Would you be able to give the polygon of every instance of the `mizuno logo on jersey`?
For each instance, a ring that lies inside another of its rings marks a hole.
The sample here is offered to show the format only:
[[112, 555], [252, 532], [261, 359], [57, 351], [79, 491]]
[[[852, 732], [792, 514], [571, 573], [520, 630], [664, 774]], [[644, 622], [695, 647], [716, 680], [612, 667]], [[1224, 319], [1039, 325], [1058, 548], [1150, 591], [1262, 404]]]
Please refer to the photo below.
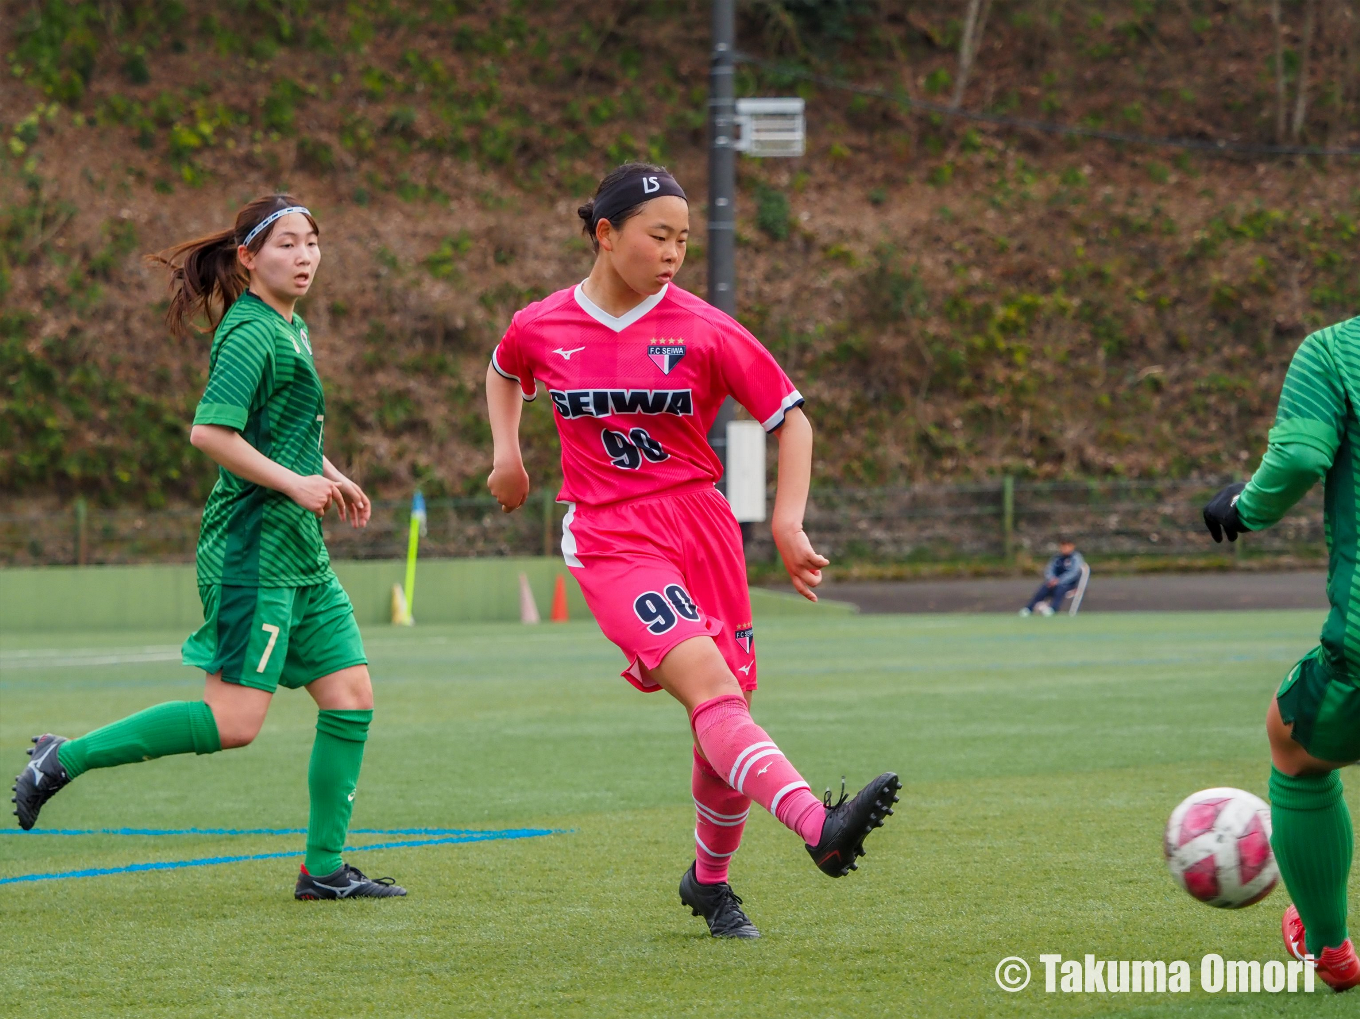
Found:
[[565, 391], [549, 390], [550, 397], [559, 414], [568, 419], [587, 417], [603, 418], [615, 414], [673, 415], [690, 416], [693, 412], [692, 390], [571, 390]]
[[648, 346], [647, 353], [650, 360], [667, 375], [671, 372], [685, 354], [686, 349], [683, 343], [677, 344], [655, 343]]
[[748, 624], [744, 627], [734, 630], [734, 637], [739, 646], [747, 653], [750, 654], [753, 641], [754, 630], [752, 626]]

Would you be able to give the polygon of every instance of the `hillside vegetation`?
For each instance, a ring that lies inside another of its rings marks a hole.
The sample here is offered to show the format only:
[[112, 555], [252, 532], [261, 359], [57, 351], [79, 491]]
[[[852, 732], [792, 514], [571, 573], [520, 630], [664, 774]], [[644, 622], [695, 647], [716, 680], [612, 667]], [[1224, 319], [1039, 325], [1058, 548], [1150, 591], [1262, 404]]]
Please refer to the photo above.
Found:
[[[489, 436], [480, 389], [488, 354], [516, 307], [584, 277], [592, 260], [573, 211], [605, 169], [636, 156], [669, 164], [693, 196], [695, 235], [680, 284], [703, 294], [708, 5], [697, 1], [439, 0], [214, 0], [3, 0], [0, 4], [0, 304], [0, 489], [10, 499], [88, 496], [156, 505], [201, 497], [213, 474], [185, 435], [206, 371], [208, 341], [177, 343], [162, 326], [166, 279], [139, 256], [227, 224], [242, 201], [276, 187], [302, 196], [322, 222], [324, 263], [305, 307], [328, 392], [328, 450], [379, 494], [477, 492], [489, 465]], [[1357, 183], [1355, 158], [1218, 155], [1059, 137], [942, 117], [807, 80], [803, 71], [943, 104], [954, 98], [964, 3], [896, 0], [752, 0], [739, 6], [740, 47], [770, 62], [740, 69], [739, 95], [802, 95], [808, 102], [809, 150], [803, 159], [740, 161], [739, 314], [784, 363], [803, 391], [819, 437], [818, 482], [869, 485], [990, 477], [1191, 476], [1241, 472], [1260, 452], [1285, 365], [1307, 331], [1355, 313]], [[1268, 0], [994, 1], [961, 100], [964, 109], [1151, 135], [1341, 146], [1358, 144], [1356, 16], [1348, 2], [1285, 4], [1278, 35]], [[531, 472], [557, 473], [547, 400], [525, 415]]]

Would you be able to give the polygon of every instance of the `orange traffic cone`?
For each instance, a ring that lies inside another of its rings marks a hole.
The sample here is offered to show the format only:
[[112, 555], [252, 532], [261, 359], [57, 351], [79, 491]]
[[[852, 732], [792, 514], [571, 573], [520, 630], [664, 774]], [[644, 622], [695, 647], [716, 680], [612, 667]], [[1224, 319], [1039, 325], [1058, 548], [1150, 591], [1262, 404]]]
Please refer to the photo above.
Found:
[[550, 618], [552, 622], [567, 622], [569, 617], [566, 585], [564, 576], [558, 573], [556, 581]]

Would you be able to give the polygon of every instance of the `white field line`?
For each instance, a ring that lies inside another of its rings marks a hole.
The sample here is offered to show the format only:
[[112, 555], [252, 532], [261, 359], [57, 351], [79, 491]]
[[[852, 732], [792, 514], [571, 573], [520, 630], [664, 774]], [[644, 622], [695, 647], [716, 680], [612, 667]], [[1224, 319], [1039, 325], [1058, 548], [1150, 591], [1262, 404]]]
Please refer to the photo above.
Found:
[[19, 651], [0, 652], [0, 671], [11, 669], [68, 667], [179, 661], [180, 657], [180, 645], [166, 645], [127, 649], [109, 648], [79, 649], [31, 649]]

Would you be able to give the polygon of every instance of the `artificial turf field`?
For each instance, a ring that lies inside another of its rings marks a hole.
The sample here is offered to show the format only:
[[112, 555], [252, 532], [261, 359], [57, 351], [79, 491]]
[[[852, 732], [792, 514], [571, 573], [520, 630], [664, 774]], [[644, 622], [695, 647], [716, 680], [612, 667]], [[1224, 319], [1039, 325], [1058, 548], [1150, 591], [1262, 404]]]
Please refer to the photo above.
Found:
[[[353, 819], [358, 829], [554, 829], [548, 836], [355, 852], [349, 858], [370, 875], [393, 875], [411, 891], [406, 900], [300, 903], [290, 897], [297, 857], [0, 885], [0, 1014], [62, 1016], [696, 1016], [1325, 1015], [1354, 1013], [1356, 995], [1211, 995], [1199, 990], [1199, 958], [1210, 951], [1234, 959], [1279, 959], [1283, 890], [1242, 912], [1211, 910], [1174, 889], [1160, 856], [1161, 829], [1173, 805], [1196, 788], [1233, 784], [1265, 796], [1264, 708], [1275, 683], [1316, 638], [1319, 612], [1091, 615], [1050, 620], [989, 616], [837, 616], [812, 613], [760, 622], [761, 684], [755, 714], [814, 786], [858, 784], [890, 767], [905, 781], [897, 816], [871, 838], [860, 871], [836, 882], [817, 873], [797, 839], [756, 808], [732, 877], [764, 939], [752, 943], [717, 942], [678, 902], [676, 883], [692, 857], [688, 734], [682, 710], [663, 695], [642, 695], [616, 676], [621, 658], [591, 624], [372, 629], [367, 634], [378, 703]], [[0, 877], [298, 850], [302, 835], [54, 835], [48, 829], [296, 828], [306, 823], [305, 775], [316, 711], [306, 693], [282, 691], [254, 745], [208, 758], [181, 757], [85, 775], [45, 807], [37, 833], [0, 836]], [[9, 635], [0, 638], [0, 763], [13, 775], [33, 732], [75, 734], [161, 700], [199, 697], [200, 682], [176, 661], [180, 633]], [[1193, 992], [1182, 995], [1044, 994], [1038, 955], [1191, 961]], [[1014, 954], [1029, 960], [1036, 980], [1014, 995], [993, 982], [997, 962]], [[418, 837], [356, 833], [355, 846]]]

